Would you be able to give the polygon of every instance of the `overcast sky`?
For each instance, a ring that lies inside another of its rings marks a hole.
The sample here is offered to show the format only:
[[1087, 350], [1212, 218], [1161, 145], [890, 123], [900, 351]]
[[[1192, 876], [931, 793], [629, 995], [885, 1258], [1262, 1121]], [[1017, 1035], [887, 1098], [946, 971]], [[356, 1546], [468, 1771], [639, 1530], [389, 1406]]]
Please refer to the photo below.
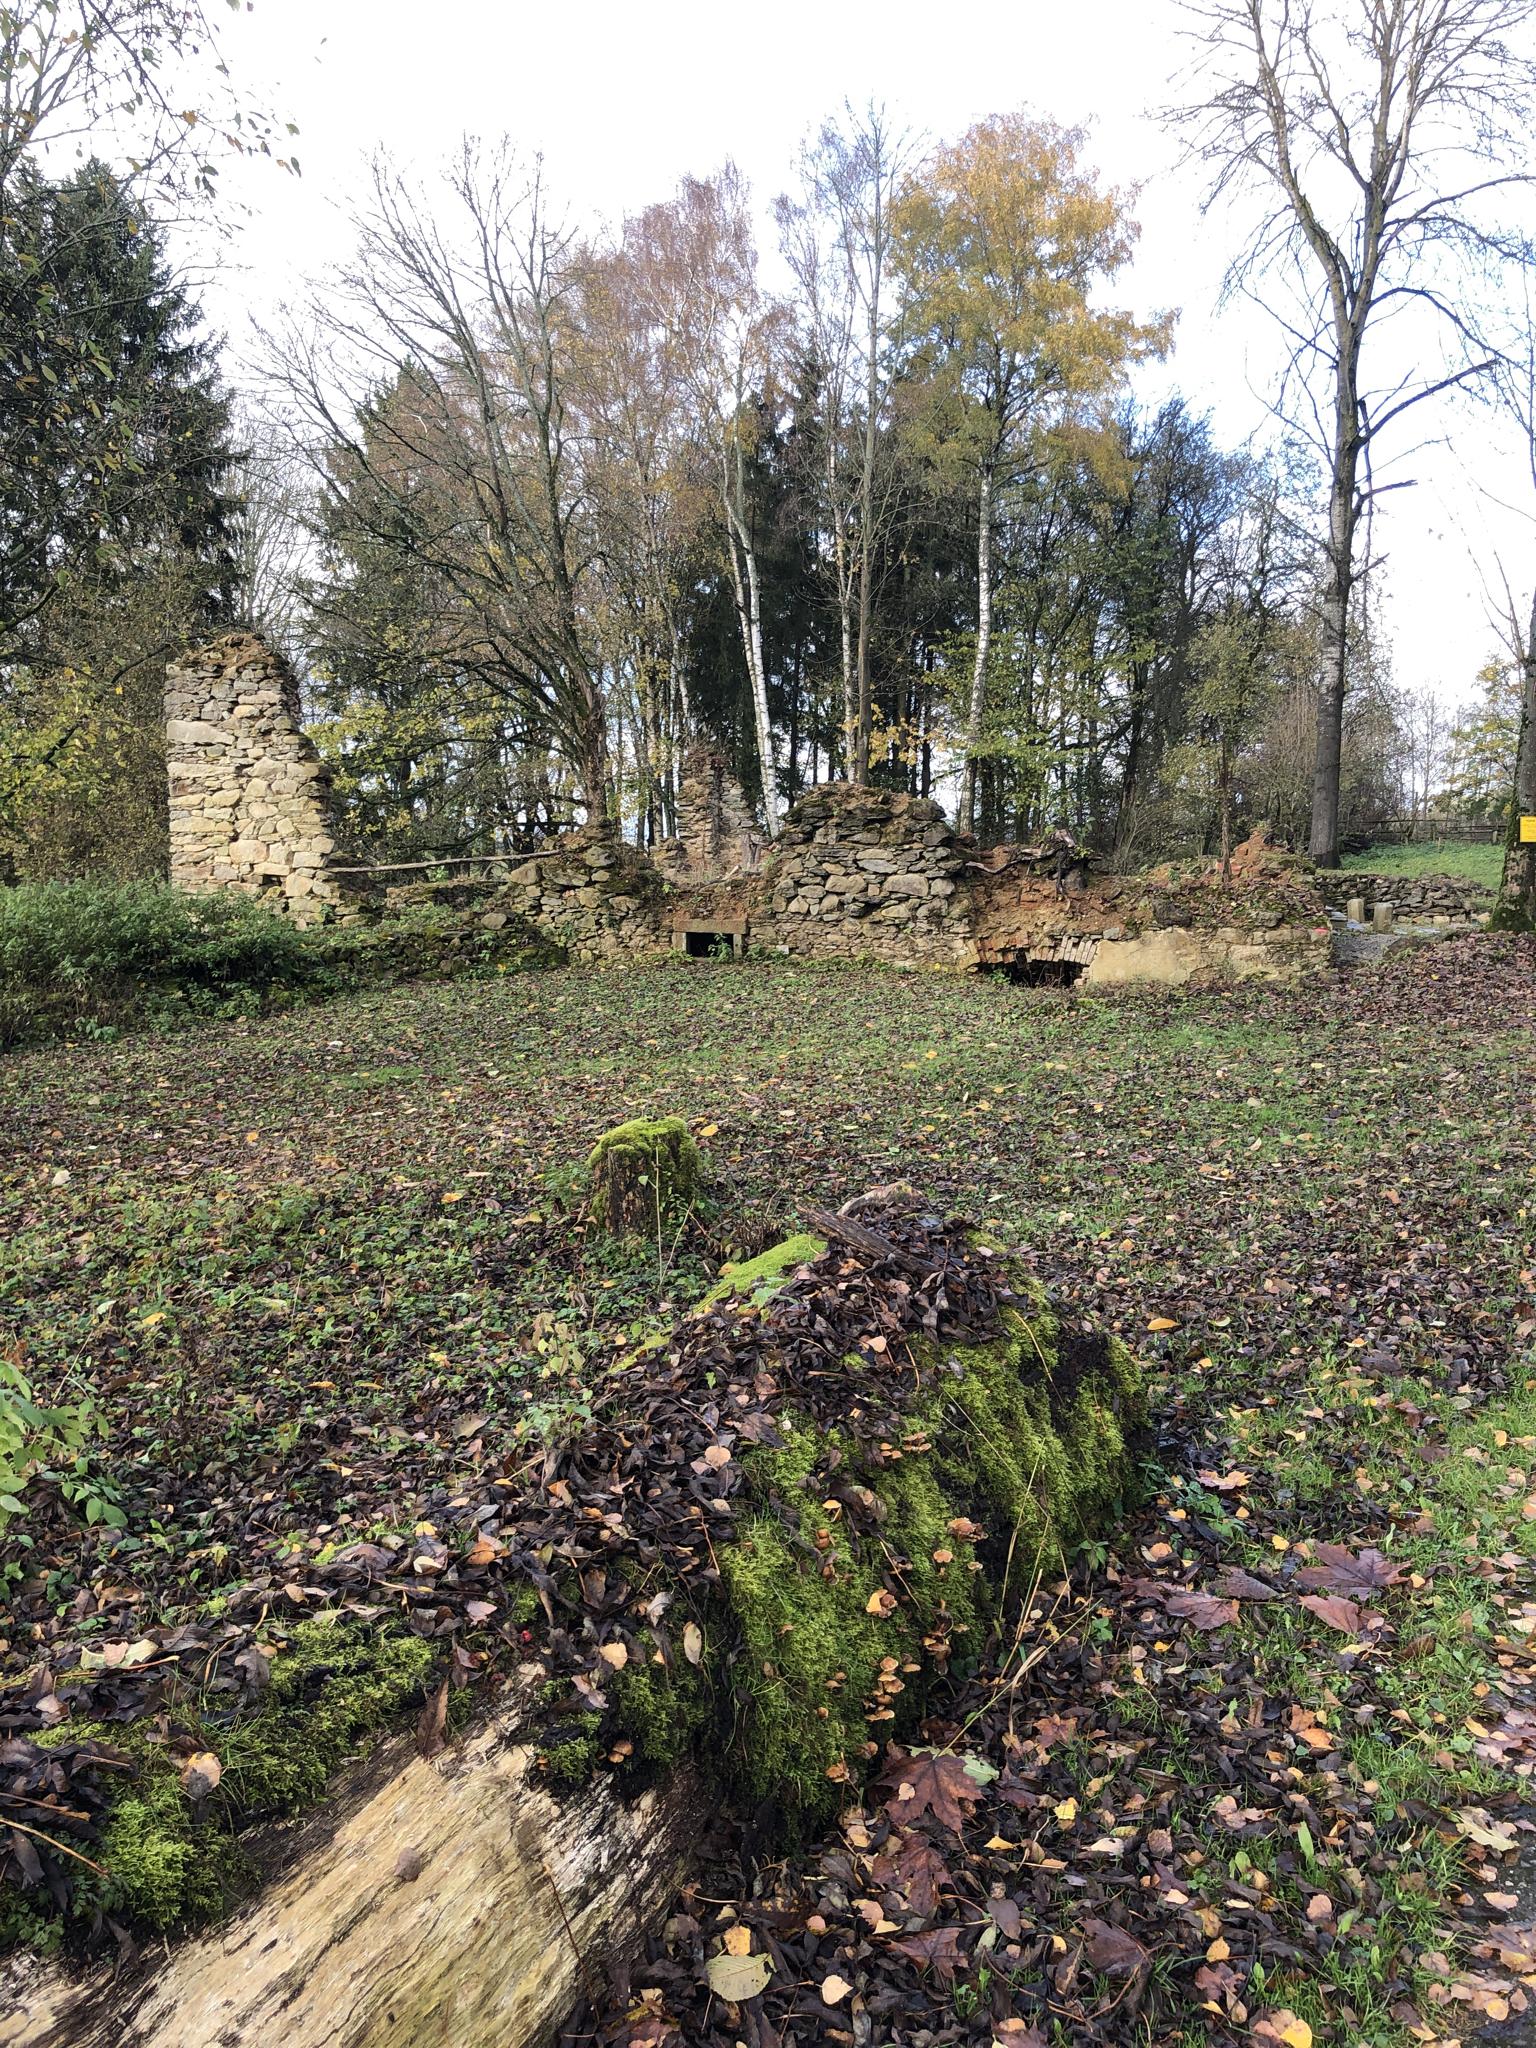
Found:
[[[782, 0], [767, 7], [722, 7], [717, 0], [589, 0], [581, 6], [502, 0], [261, 0], [227, 35], [231, 67], [299, 125], [300, 180], [262, 164], [238, 168], [224, 182], [251, 212], [213, 266], [205, 301], [237, 360], [253, 353], [250, 323], [347, 250], [346, 204], [374, 147], [430, 172], [466, 130], [543, 152], [550, 184], [579, 220], [617, 219], [731, 155], [749, 176], [761, 205], [790, 183], [801, 140], [845, 99], [882, 101], [925, 135], [947, 137], [990, 112], [1021, 106], [1090, 126], [1093, 159], [1109, 180], [1141, 185], [1139, 255], [1114, 295], [1139, 310], [1181, 309], [1173, 360], [1145, 380], [1148, 397], [1174, 384], [1215, 416], [1229, 442], [1263, 434], [1279, 356], [1275, 330], [1251, 306], [1217, 307], [1225, 264], [1254, 224], [1250, 213], [1201, 214], [1199, 177], [1177, 168], [1175, 144], [1152, 117], [1187, 58], [1173, 0], [980, 0], [918, 6], [904, 0]], [[1382, 501], [1376, 547], [1386, 558], [1383, 610], [1399, 682], [1461, 700], [1497, 641], [1488, 610], [1502, 564], [1526, 600], [1536, 571], [1536, 527], [1488, 500], [1521, 501], [1522, 472], [1488, 416], [1463, 409], [1419, 413], [1393, 444], [1405, 456], [1392, 472], [1418, 481]]]

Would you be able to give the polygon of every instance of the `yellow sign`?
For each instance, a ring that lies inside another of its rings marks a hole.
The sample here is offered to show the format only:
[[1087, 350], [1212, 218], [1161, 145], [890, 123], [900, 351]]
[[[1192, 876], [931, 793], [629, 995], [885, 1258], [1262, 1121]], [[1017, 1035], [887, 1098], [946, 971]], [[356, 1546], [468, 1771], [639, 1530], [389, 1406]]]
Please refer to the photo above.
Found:
[[1524, 815], [1519, 819], [1519, 839], [1521, 843], [1536, 843], [1536, 816]]

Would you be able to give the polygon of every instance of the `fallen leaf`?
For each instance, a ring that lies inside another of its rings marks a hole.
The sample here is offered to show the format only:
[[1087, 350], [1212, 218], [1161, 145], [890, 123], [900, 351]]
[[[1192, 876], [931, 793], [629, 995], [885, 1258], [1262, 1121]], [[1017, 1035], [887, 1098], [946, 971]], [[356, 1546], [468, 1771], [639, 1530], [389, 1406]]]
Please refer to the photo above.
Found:
[[731, 2003], [740, 2003], [759, 1996], [765, 1989], [774, 1967], [771, 1959], [765, 1954], [734, 1955], [726, 1952], [709, 1959], [705, 1966], [705, 1976], [711, 1990], [719, 1997]]
[[1146, 1949], [1126, 1931], [1100, 1918], [1090, 1917], [1082, 1925], [1086, 1937], [1084, 1951], [1090, 1967], [1105, 1974], [1133, 1976], [1145, 1973], [1150, 1967], [1150, 1957]]
[[1518, 1838], [1513, 1830], [1494, 1821], [1484, 1808], [1469, 1808], [1460, 1809], [1455, 1816], [1457, 1828], [1475, 1843], [1501, 1853], [1512, 1851], [1518, 1846]]
[[1281, 2008], [1262, 2015], [1256, 2020], [1253, 2031], [1255, 2039], [1268, 2043], [1284, 2044], [1284, 2048], [1312, 2048], [1313, 2036], [1310, 2025], [1289, 2009]]
[[180, 1783], [187, 1795], [194, 1803], [206, 1797], [220, 1782], [222, 1767], [218, 1756], [209, 1751], [198, 1751], [189, 1756], [181, 1766]]
[[933, 1967], [944, 1982], [950, 1981], [963, 1958], [959, 1949], [959, 1931], [953, 1927], [942, 1927], [891, 1941], [891, 1947], [922, 1967]]
[[1236, 1601], [1218, 1599], [1207, 1593], [1187, 1588], [1171, 1594], [1166, 1601], [1167, 1612], [1172, 1616], [1190, 1621], [1199, 1631], [1208, 1632], [1235, 1622], [1239, 1616]]
[[829, 2005], [835, 2005], [850, 1994], [853, 1987], [842, 1977], [834, 1973], [827, 1976], [821, 1983], [820, 1994], [823, 2002]]
[[1357, 1636], [1361, 1633], [1364, 1622], [1362, 1611], [1355, 1602], [1341, 1595], [1319, 1595], [1313, 1594], [1300, 1597], [1299, 1605], [1313, 1613], [1331, 1627], [1345, 1634]]
[[429, 1697], [420, 1714], [417, 1726], [417, 1741], [419, 1753], [425, 1758], [433, 1757], [443, 1748], [448, 1704], [449, 1681], [444, 1679], [436, 1692]]
[[957, 1756], [916, 1753], [900, 1759], [887, 1778], [894, 1791], [886, 1803], [888, 1812], [904, 1823], [928, 1813], [958, 1835], [964, 1823], [963, 1808], [981, 1799], [982, 1787]]
[[682, 1634], [683, 1651], [688, 1662], [696, 1666], [701, 1663], [703, 1651], [703, 1634], [697, 1623], [690, 1621], [685, 1624]]
[[1319, 1543], [1314, 1546], [1318, 1562], [1304, 1567], [1297, 1574], [1299, 1583], [1312, 1587], [1322, 1586], [1364, 1599], [1396, 1583], [1402, 1576], [1402, 1568], [1391, 1561], [1378, 1549], [1366, 1548], [1355, 1554], [1345, 1544]]

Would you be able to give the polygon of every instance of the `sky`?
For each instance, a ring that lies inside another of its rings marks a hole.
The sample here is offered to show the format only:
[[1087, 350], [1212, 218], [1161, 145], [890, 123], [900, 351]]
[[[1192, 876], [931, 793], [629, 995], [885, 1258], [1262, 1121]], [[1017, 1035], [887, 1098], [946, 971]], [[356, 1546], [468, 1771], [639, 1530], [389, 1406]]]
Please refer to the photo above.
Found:
[[[262, 162], [235, 165], [223, 178], [239, 224], [202, 266], [209, 319], [226, 336], [234, 381], [246, 384], [258, 351], [252, 327], [346, 256], [348, 204], [376, 147], [428, 174], [466, 133], [511, 137], [525, 152], [542, 152], [550, 186], [578, 222], [614, 221], [731, 156], [747, 174], [762, 208], [790, 184], [802, 141], [846, 100], [880, 102], [925, 137], [945, 139], [987, 114], [1021, 106], [1090, 128], [1090, 158], [1113, 183], [1138, 186], [1139, 251], [1114, 296], [1140, 313], [1179, 308], [1174, 356], [1139, 386], [1152, 399], [1173, 386], [1207, 409], [1229, 443], [1265, 433], [1280, 355], [1275, 326], [1250, 303], [1219, 304], [1225, 266], [1255, 225], [1248, 207], [1201, 213], [1202, 181], [1155, 118], [1189, 59], [1174, 0], [926, 0], [780, 0], [777, 6], [725, 9], [715, 0], [588, 0], [580, 8], [512, 0], [260, 0], [225, 33], [230, 68], [297, 125], [298, 179]], [[1380, 616], [1391, 638], [1396, 681], [1460, 703], [1499, 639], [1489, 615], [1505, 574], [1527, 604], [1536, 566], [1536, 525], [1516, 510], [1532, 493], [1511, 445], [1488, 412], [1463, 406], [1419, 412], [1394, 439], [1395, 475], [1416, 480], [1383, 499], [1374, 542], [1383, 565]]]

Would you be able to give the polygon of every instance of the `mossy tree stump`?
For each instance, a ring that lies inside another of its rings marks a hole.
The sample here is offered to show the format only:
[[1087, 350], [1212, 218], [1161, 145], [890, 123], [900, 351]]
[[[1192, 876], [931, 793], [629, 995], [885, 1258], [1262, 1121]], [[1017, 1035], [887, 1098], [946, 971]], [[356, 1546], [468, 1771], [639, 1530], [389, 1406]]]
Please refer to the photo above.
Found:
[[617, 1236], [657, 1237], [679, 1231], [696, 1211], [704, 1194], [705, 1168], [701, 1153], [682, 1118], [667, 1117], [626, 1121], [600, 1137], [587, 1160], [588, 1210], [598, 1226]]
[[[621, 1719], [639, 1757], [663, 1764], [685, 1752], [712, 1716], [721, 1722], [718, 1753], [734, 1797], [773, 1802], [798, 1831], [825, 1821], [860, 1778], [868, 1741], [907, 1731], [920, 1719], [933, 1681], [978, 1662], [994, 1627], [1007, 1626], [1044, 1575], [1057, 1570], [1076, 1541], [1111, 1519], [1131, 1490], [1134, 1434], [1146, 1417], [1141, 1373], [1119, 1339], [1064, 1328], [1039, 1284], [1010, 1262], [1005, 1268], [1017, 1305], [1002, 1308], [995, 1336], [963, 1346], [915, 1335], [909, 1344], [917, 1382], [899, 1437], [874, 1440], [854, 1422], [829, 1425], [787, 1402], [772, 1417], [777, 1440], [740, 1449], [745, 1498], [729, 1541], [719, 1541], [720, 1588], [699, 1671], [636, 1661], [620, 1678]], [[827, 1246], [801, 1235], [726, 1273], [703, 1307], [715, 1307], [730, 1294], [771, 1322], [773, 1293]]]

